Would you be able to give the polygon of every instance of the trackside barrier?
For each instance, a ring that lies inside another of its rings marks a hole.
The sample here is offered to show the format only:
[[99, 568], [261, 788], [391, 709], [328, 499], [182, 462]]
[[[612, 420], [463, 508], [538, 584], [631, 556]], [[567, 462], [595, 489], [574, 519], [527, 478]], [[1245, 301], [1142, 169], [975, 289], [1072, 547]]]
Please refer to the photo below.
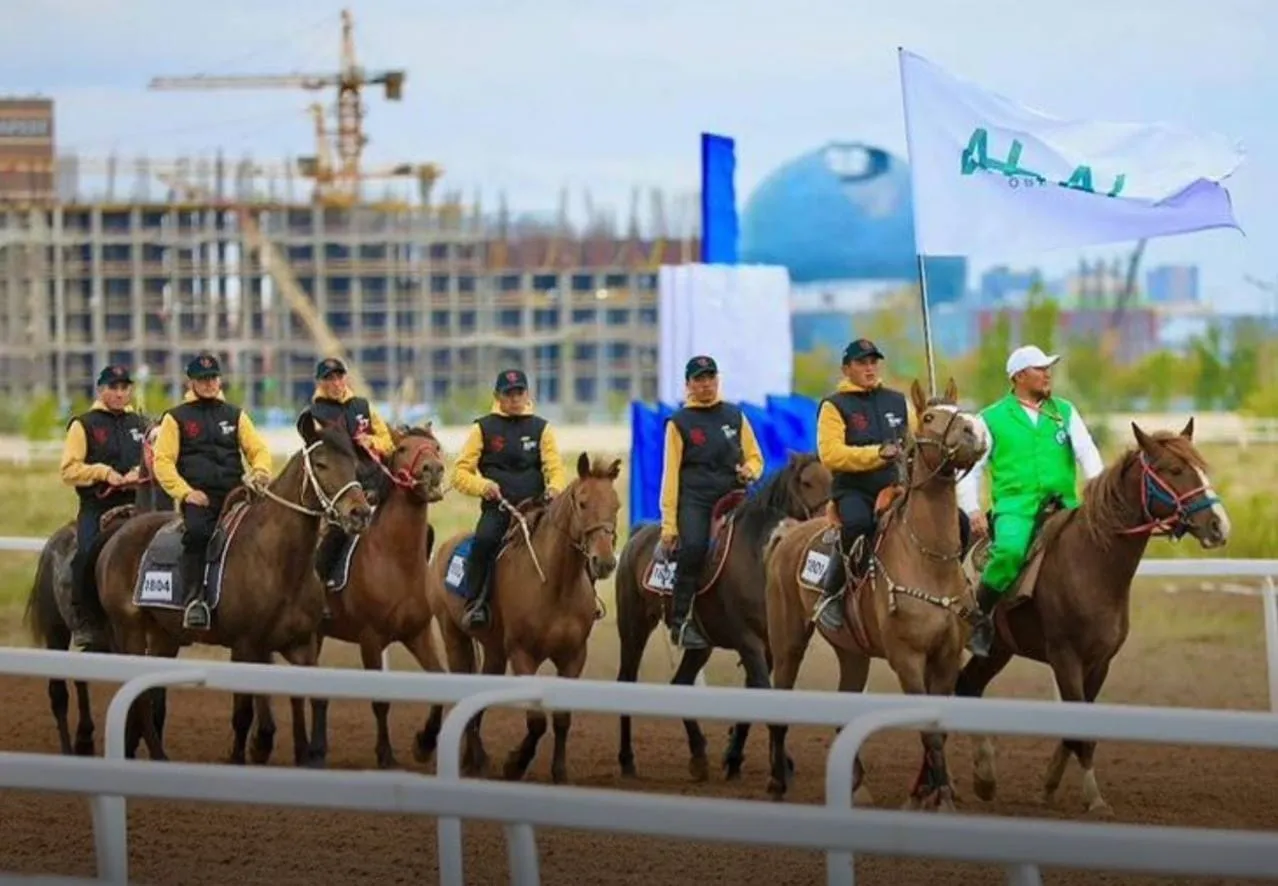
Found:
[[[459, 821], [463, 816], [505, 822], [511, 839], [512, 882], [524, 886], [539, 884], [532, 824], [827, 850], [830, 884], [852, 884], [851, 851], [959, 859], [1005, 865], [1014, 884], [1038, 883], [1037, 865], [1278, 878], [1278, 834], [1088, 825], [966, 816], [927, 816], [850, 809], [852, 759], [864, 739], [879, 729], [922, 724], [949, 732], [1208, 745], [1278, 750], [1278, 730], [1270, 713], [1033, 701], [669, 686], [549, 677], [495, 677], [190, 661], [24, 649], [0, 651], [0, 674], [123, 682], [107, 711], [105, 760], [0, 754], [0, 786], [92, 794], [99, 875], [112, 884], [128, 881], [125, 796], [171, 796], [198, 801], [317, 805], [326, 808], [413, 811], [439, 815], [441, 884], [464, 884]], [[698, 800], [619, 792], [495, 784], [455, 777], [464, 723], [480, 710], [519, 698], [549, 710], [841, 727], [855, 735], [830, 750], [826, 808], [778, 806], [757, 801]], [[230, 692], [406, 702], [458, 703], [442, 724], [437, 776], [371, 772], [330, 774], [273, 769], [123, 762], [125, 716], [134, 699], [149, 687], [190, 685]], [[144, 781], [130, 781], [139, 772], [164, 773]]]
[[[195, 796], [208, 802], [441, 816], [666, 838], [832, 851], [848, 851], [983, 863], [995, 858], [1019, 867], [1041, 864], [1070, 868], [1166, 874], [1278, 879], [1278, 838], [1271, 833], [1250, 831], [1222, 832], [1173, 827], [1030, 820], [988, 816], [938, 816], [892, 811], [797, 805], [781, 807], [766, 802], [639, 794], [616, 790], [505, 783], [479, 779], [457, 781], [395, 772], [315, 772], [273, 767], [230, 767], [226, 765], [90, 759], [41, 754], [0, 753], [0, 784], [13, 789], [126, 795], [140, 798], [189, 801]], [[514, 878], [515, 883], [538, 883], [535, 872], [531, 879]], [[126, 880], [106, 878], [108, 884], [123, 884]]]

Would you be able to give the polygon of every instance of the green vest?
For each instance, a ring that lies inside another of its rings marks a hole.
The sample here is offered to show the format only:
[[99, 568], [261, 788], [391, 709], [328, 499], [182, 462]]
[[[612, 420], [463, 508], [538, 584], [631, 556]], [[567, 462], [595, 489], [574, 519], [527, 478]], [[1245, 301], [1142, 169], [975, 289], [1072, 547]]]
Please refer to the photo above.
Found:
[[[1068, 431], [1073, 413], [1072, 404], [1061, 398], [1050, 398], [1036, 423], [1032, 423], [1021, 403], [1010, 394], [983, 410], [981, 414], [990, 432], [992, 447], [988, 464], [991, 476], [993, 509], [996, 514], [1009, 513], [1033, 516], [1044, 499], [1053, 494], [1059, 494], [1069, 508], [1078, 507], [1075, 456]], [[1049, 416], [1060, 415], [1059, 423]]]

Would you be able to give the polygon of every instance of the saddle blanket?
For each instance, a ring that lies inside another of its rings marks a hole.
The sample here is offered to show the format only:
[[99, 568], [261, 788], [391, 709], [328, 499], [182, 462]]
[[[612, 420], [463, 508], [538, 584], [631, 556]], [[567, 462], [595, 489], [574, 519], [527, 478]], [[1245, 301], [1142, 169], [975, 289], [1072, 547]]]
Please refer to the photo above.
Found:
[[813, 541], [809, 543], [805, 552], [805, 559], [799, 573], [799, 581], [806, 588], [820, 592], [823, 588], [826, 576], [837, 554], [837, 543], [839, 531], [837, 528], [826, 528], [819, 533]]
[[465, 537], [456, 547], [449, 561], [444, 580], [445, 588], [454, 595], [464, 600], [469, 600], [469, 592], [467, 578], [467, 560], [473, 547], [474, 538], [473, 534]]
[[[188, 602], [185, 597], [185, 578], [182, 571], [182, 546], [183, 524], [179, 516], [162, 526], [144, 552], [133, 594], [133, 603], [140, 608], [149, 608], [182, 611]], [[249, 504], [241, 500], [230, 507], [224, 519], [220, 520], [206, 552], [204, 574], [205, 600], [211, 612], [216, 609], [220, 600], [226, 557], [230, 542]]]
[[[677, 563], [674, 557], [668, 560], [657, 559], [656, 554], [660, 546], [660, 539], [653, 546], [653, 556], [645, 572], [642, 584], [645, 590], [664, 596], [673, 594], [674, 585], [677, 575]], [[703, 573], [707, 579], [697, 592], [699, 594], [707, 590], [711, 584], [721, 565], [720, 537], [716, 533], [709, 540]]]

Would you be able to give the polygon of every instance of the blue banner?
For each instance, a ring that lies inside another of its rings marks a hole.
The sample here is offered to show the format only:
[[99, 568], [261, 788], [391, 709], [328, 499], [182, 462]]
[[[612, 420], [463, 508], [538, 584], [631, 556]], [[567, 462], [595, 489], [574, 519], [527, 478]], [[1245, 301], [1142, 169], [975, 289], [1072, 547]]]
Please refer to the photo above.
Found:
[[[650, 406], [638, 401], [632, 401], [630, 418], [631, 426], [629, 523], [632, 534], [640, 524], [660, 521], [660, 491], [663, 466], [666, 421], [676, 408], [665, 404]], [[748, 403], [739, 404], [755, 433], [765, 460], [765, 477], [783, 467], [792, 452], [814, 453], [816, 446], [816, 424], [818, 401], [798, 395], [770, 396], [764, 406]]]
[[737, 264], [739, 228], [735, 191], [735, 143], [732, 138], [702, 132], [701, 141], [701, 228], [700, 261], [704, 264]]

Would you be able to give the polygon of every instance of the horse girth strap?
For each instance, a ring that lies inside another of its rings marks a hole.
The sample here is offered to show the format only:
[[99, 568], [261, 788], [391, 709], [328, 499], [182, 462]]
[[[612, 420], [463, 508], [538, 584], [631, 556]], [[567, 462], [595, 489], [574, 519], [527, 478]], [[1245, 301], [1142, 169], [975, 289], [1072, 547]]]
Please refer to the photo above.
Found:
[[882, 575], [888, 586], [888, 608], [890, 613], [896, 612], [896, 595], [905, 595], [942, 608], [964, 619], [971, 617], [972, 610], [957, 597], [935, 595], [921, 589], [901, 584], [892, 577], [884, 565], [881, 558], [876, 554], [873, 561], [876, 571]]

